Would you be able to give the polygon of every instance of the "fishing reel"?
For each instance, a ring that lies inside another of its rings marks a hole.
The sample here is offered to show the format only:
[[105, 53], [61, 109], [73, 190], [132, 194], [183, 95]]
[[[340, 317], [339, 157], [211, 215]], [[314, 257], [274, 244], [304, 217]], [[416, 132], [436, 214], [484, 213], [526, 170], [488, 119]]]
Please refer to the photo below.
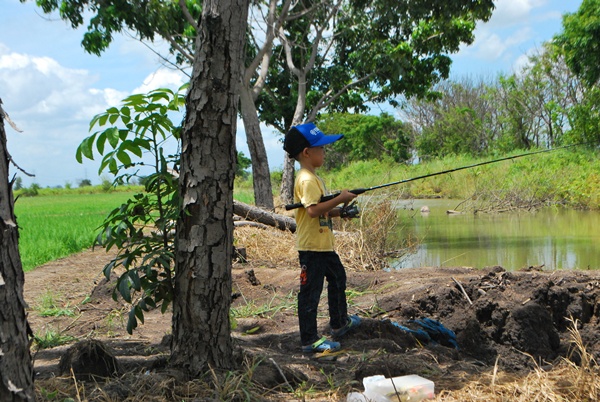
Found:
[[352, 202], [352, 203], [340, 208], [340, 217], [343, 218], [354, 218], [358, 217], [360, 213], [359, 208], [356, 204], [356, 201]]

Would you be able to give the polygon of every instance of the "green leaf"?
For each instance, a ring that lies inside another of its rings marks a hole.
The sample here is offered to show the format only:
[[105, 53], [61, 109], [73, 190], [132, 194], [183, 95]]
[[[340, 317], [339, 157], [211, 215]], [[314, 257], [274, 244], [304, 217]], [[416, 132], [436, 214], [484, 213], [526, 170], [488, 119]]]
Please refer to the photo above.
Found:
[[151, 150], [151, 145], [150, 141], [142, 138], [137, 137], [133, 140], [133, 144], [147, 150]]
[[133, 288], [138, 291], [142, 290], [141, 289], [141, 285], [139, 276], [137, 271], [136, 270], [133, 270], [129, 271], [129, 278], [131, 279]]
[[114, 150], [117, 146], [119, 141], [119, 130], [115, 127], [114, 127], [107, 129], [105, 132], [110, 145]]
[[129, 155], [124, 151], [123, 150], [119, 150], [117, 154], [117, 158], [120, 160], [123, 165], [127, 166], [131, 165], [131, 159]]
[[98, 122], [100, 126], [104, 126], [105, 125], [108, 118], [108, 116], [107, 114], [103, 114], [99, 116], [98, 121]]
[[112, 271], [114, 268], [115, 264], [115, 260], [114, 260], [105, 265], [103, 272], [107, 280], [110, 280], [110, 276]]
[[107, 137], [105, 132], [102, 132], [98, 137], [97, 141], [96, 142], [96, 146], [99, 153], [101, 156], [104, 152], [104, 149]]
[[104, 170], [109, 164], [111, 160], [113, 160], [114, 151], [112, 151], [105, 155], [100, 165], [99, 169], [99, 173], [102, 173]]
[[128, 316], [127, 331], [130, 335], [132, 334], [134, 329], [137, 328], [137, 321], [135, 313], [135, 308], [132, 308], [129, 313]]
[[82, 152], [81, 147], [82, 149], [82, 144], [80, 144], [77, 149], [76, 152], [76, 159], [78, 163], [82, 163]]
[[169, 304], [170, 300], [167, 300], [165, 299], [162, 304], [161, 307], [161, 313], [163, 314], [167, 311]]
[[95, 139], [96, 134], [93, 135], [84, 139], [80, 146], [81, 152], [85, 157], [91, 160], [93, 160], [93, 151], [92, 147]]
[[90, 122], [89, 129], [90, 132], [96, 124], [100, 118], [101, 115], [95, 115]]
[[129, 151], [135, 155], [140, 158], [142, 157], [143, 153], [139, 145], [136, 144], [134, 139], [134, 141], [125, 141], [122, 146], [121, 148]]
[[144, 299], [146, 304], [152, 308], [156, 308], [156, 304], [154, 300], [150, 297], [147, 297]]
[[131, 294], [128, 277], [124, 273], [120, 278], [118, 282], [118, 287], [119, 293], [123, 298], [126, 302], [131, 303]]
[[143, 325], [144, 322], [144, 316], [143, 311], [140, 306], [136, 306], [134, 309], [135, 313], [135, 315]]
[[109, 172], [116, 175], [118, 172], [119, 171], [116, 160], [114, 158], [110, 158], [108, 165], [109, 167]]

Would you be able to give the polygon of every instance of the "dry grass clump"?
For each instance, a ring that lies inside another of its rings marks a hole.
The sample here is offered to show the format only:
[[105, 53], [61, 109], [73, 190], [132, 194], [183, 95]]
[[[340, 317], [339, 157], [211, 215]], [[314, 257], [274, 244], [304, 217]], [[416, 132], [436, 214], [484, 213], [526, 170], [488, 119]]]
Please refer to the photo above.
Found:
[[297, 268], [298, 262], [298, 255], [295, 246], [295, 235], [289, 231], [284, 231], [274, 228], [266, 228], [266, 229], [249, 226], [235, 227], [234, 236], [234, 245], [237, 247], [244, 247], [246, 250], [247, 259], [257, 265], [262, 265], [270, 267], [285, 268]]
[[394, 238], [399, 231], [398, 226], [400, 222], [397, 215], [397, 209], [394, 204], [394, 200], [400, 197], [395, 193], [391, 193], [384, 196], [373, 195], [361, 197], [360, 208], [361, 212], [359, 218], [350, 220], [343, 220], [338, 224], [340, 232], [336, 234], [336, 249], [346, 267], [352, 270], [379, 270], [389, 267], [389, 258], [397, 258], [405, 254], [417, 246], [418, 242], [411, 238], [407, 238], [399, 240]]
[[[394, 232], [397, 221], [396, 212], [389, 200], [375, 201], [369, 197], [367, 207], [361, 206], [360, 218], [349, 220], [334, 219], [334, 225], [336, 250], [345, 266], [348, 270], [377, 270], [387, 266], [386, 256], [388, 252], [386, 248], [390, 234]], [[237, 226], [234, 233], [234, 243], [236, 247], [242, 247], [246, 249], [247, 259], [256, 264], [281, 268], [296, 268], [298, 264], [298, 255], [295, 245], [296, 238], [294, 234], [288, 231], [282, 231], [275, 228], [262, 228], [251, 226]]]
[[[389, 263], [388, 258], [399, 256], [416, 246], [417, 242], [410, 239], [403, 239], [399, 250], [390, 250], [391, 245], [398, 242], [392, 237], [398, 232], [398, 223], [397, 210], [394, 206], [393, 201], [396, 197], [391, 193], [384, 197], [378, 196], [362, 196], [360, 202], [360, 214], [358, 218], [349, 220], [334, 219], [334, 223], [336, 250], [346, 268], [350, 270], [378, 270], [388, 267]], [[260, 228], [252, 226], [237, 226], [234, 233], [234, 243], [236, 247], [246, 247], [247, 258], [255, 263], [271, 266], [296, 268], [298, 261], [298, 256], [295, 247], [295, 235], [288, 231], [283, 231], [273, 228]]]
[[577, 327], [577, 320], [571, 320], [573, 326], [568, 330], [571, 334], [571, 352], [568, 358], [562, 358], [552, 370], [546, 371], [538, 367], [535, 371], [523, 378], [508, 382], [504, 381], [498, 373], [496, 366], [491, 376], [483, 379], [478, 383], [473, 383], [458, 391], [442, 391], [435, 400], [448, 402], [452, 401], [461, 402], [481, 401], [492, 402], [588, 402], [600, 400], [600, 370], [593, 356], [588, 353]]

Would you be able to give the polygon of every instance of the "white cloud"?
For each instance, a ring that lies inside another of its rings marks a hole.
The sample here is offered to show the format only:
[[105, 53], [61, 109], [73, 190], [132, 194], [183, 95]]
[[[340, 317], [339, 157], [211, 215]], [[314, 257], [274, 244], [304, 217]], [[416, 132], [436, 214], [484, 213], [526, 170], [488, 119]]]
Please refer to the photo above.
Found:
[[500, 0], [496, 2], [496, 8], [493, 12], [491, 19], [487, 24], [491, 29], [511, 27], [511, 26], [520, 25], [529, 21], [531, 13], [533, 10], [542, 6], [548, 1], [544, 0]]
[[187, 82], [188, 78], [179, 70], [172, 70], [164, 68], [160, 68], [155, 72], [147, 76], [140, 87], [134, 88], [133, 93], [146, 93], [153, 89], [162, 88], [166, 88], [177, 89]]
[[520, 56], [513, 62], [513, 63], [511, 72], [516, 73], [523, 71], [523, 69], [530, 65], [531, 65], [529, 58], [529, 54], [524, 54]]
[[527, 55], [532, 53], [561, 30], [561, 16], [566, 12], [572, 12], [577, 9], [581, 1], [545, 0], [498, 0], [490, 20], [485, 23], [479, 23], [475, 31], [475, 42], [469, 46], [462, 46], [459, 52], [453, 56], [453, 74], [459, 73], [465, 75], [472, 73], [485, 74], [503, 72], [516, 72], [527, 63]]

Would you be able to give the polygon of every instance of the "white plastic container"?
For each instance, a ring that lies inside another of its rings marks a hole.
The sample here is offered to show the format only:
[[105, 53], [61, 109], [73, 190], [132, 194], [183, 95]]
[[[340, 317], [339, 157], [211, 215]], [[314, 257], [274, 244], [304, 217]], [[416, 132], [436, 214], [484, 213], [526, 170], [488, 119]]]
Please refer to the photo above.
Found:
[[366, 391], [362, 393], [352, 393], [348, 395], [347, 402], [418, 402], [434, 398], [434, 383], [417, 375], [410, 375], [391, 378], [386, 378], [380, 374], [376, 376], [366, 377], [362, 381]]

